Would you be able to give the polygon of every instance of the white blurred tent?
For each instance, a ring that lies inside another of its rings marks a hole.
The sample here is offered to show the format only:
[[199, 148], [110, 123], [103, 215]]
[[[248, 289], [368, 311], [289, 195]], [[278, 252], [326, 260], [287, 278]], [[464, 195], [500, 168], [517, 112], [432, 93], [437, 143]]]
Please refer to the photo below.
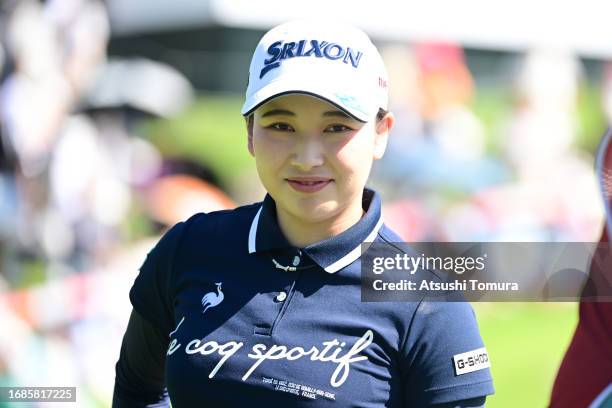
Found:
[[442, 0], [416, 1], [386, 0], [367, 1], [357, 0], [312, 0], [307, 3], [299, 3], [280, 0], [160, 0], [153, 2], [145, 0], [107, 0], [114, 36], [187, 27], [222, 26], [264, 29], [286, 20], [312, 16], [343, 19], [358, 25], [377, 38], [393, 40], [450, 40], [472, 48], [520, 51], [537, 48], [556, 49], [586, 57], [607, 59], [612, 57], [612, 25], [608, 22], [612, 4], [605, 1], [589, 0], [557, 2], [550, 0], [496, 0], [466, 0], [462, 1]]
[[90, 87], [83, 98], [82, 107], [86, 109], [98, 109], [128, 107], [162, 117], [169, 117], [179, 112], [192, 101], [193, 89], [187, 78], [174, 68], [162, 63], [142, 58], [121, 60], [112, 60], [100, 67]]

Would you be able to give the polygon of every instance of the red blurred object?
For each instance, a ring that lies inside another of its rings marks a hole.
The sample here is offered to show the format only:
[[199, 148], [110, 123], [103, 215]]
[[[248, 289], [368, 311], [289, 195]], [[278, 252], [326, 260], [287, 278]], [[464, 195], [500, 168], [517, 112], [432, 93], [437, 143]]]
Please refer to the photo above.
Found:
[[424, 72], [428, 72], [455, 69], [465, 65], [464, 55], [462, 50], [458, 44], [446, 43], [426, 42], [428, 43], [418, 43], [414, 45], [413, 49], [421, 70]]
[[211, 184], [196, 177], [182, 174], [164, 176], [157, 180], [150, 188], [147, 193], [147, 206], [151, 215], [158, 221], [166, 225], [171, 226], [188, 218], [192, 215], [199, 212], [209, 212], [226, 209], [234, 208], [235, 204], [224, 192]]
[[411, 242], [419, 241], [427, 238], [430, 233], [429, 228], [432, 224], [424, 214], [427, 214], [425, 210], [419, 203], [405, 199], [385, 204], [383, 211], [386, 224], [394, 225], [394, 230], [404, 241]]
[[[550, 404], [551, 408], [597, 407], [610, 405], [591, 405], [612, 382], [612, 302], [595, 302], [581, 301], [579, 308], [579, 322], [570, 345], [563, 360], [553, 387]], [[612, 213], [609, 209], [612, 205], [610, 184], [612, 172], [612, 129], [609, 129], [600, 146], [597, 168], [606, 210], [606, 225], [599, 242], [610, 244], [609, 235], [612, 222]], [[590, 270], [590, 280], [594, 285], [585, 287], [583, 294], [587, 299], [593, 287], [612, 286], [612, 249], [609, 244], [598, 248], [592, 260]]]
[[418, 43], [413, 46], [413, 51], [416, 59], [420, 77], [419, 85], [422, 91], [422, 99], [421, 114], [427, 119], [434, 118], [447, 107], [457, 105], [464, 105], [468, 103], [473, 93], [474, 84], [471, 74], [466, 64], [463, 50], [458, 44], [448, 43], [425, 42], [427, 43]]

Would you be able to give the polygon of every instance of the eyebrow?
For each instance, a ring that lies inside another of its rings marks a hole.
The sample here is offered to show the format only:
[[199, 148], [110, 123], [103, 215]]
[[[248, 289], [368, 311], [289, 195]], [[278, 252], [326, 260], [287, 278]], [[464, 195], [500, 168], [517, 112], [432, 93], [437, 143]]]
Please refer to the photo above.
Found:
[[262, 114], [262, 118], [265, 117], [274, 116], [278, 116], [282, 115], [287, 116], [296, 116], [295, 113], [287, 110], [281, 109], [273, 109], [271, 110], [266, 112]]
[[334, 117], [349, 118], [350, 120], [350, 116], [344, 112], [339, 110], [335, 110], [333, 111], [328, 111], [323, 114], [323, 116], [328, 117]]
[[[288, 110], [282, 109], [273, 109], [262, 114], [262, 118], [266, 117], [275, 116], [297, 116], [294, 112]], [[323, 117], [333, 117], [350, 118], [350, 116], [343, 112], [339, 110], [335, 110], [333, 111], [328, 111], [323, 113]]]

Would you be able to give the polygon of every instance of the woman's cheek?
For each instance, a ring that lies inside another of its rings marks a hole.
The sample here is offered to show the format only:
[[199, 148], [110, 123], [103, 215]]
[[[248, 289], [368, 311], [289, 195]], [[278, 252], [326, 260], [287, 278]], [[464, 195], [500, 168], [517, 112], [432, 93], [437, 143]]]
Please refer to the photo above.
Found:
[[259, 159], [262, 160], [268, 161], [270, 157], [274, 157], [275, 153], [274, 151], [276, 147], [274, 143], [271, 142], [270, 138], [263, 136], [259, 136], [254, 139], [254, 148], [256, 159], [259, 155]]
[[292, 140], [288, 137], [284, 137], [275, 135], [268, 135], [265, 132], [255, 139], [256, 145], [263, 154], [269, 157], [276, 157], [284, 154], [291, 149], [292, 144]]
[[341, 166], [349, 171], [356, 171], [353, 169], [357, 168], [362, 167], [364, 163], [364, 160], [368, 161], [368, 157], [364, 154], [363, 147], [355, 143], [349, 143], [344, 145], [340, 148], [334, 150], [334, 156], [336, 160]]

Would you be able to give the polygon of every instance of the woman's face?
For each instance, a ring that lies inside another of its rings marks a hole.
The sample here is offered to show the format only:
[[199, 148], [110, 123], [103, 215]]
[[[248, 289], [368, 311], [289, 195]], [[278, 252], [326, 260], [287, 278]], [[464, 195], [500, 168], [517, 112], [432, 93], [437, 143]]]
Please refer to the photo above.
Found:
[[277, 211], [284, 211], [303, 222], [316, 223], [337, 217], [361, 204], [362, 191], [366, 183], [373, 161], [383, 156], [389, 130], [394, 120], [391, 115], [376, 123], [375, 118], [365, 124], [353, 119], [333, 105], [311, 96], [294, 94], [275, 98], [257, 109], [248, 130], [249, 135], [248, 144], [250, 153], [255, 157], [257, 170], [264, 186], [277, 204]]

